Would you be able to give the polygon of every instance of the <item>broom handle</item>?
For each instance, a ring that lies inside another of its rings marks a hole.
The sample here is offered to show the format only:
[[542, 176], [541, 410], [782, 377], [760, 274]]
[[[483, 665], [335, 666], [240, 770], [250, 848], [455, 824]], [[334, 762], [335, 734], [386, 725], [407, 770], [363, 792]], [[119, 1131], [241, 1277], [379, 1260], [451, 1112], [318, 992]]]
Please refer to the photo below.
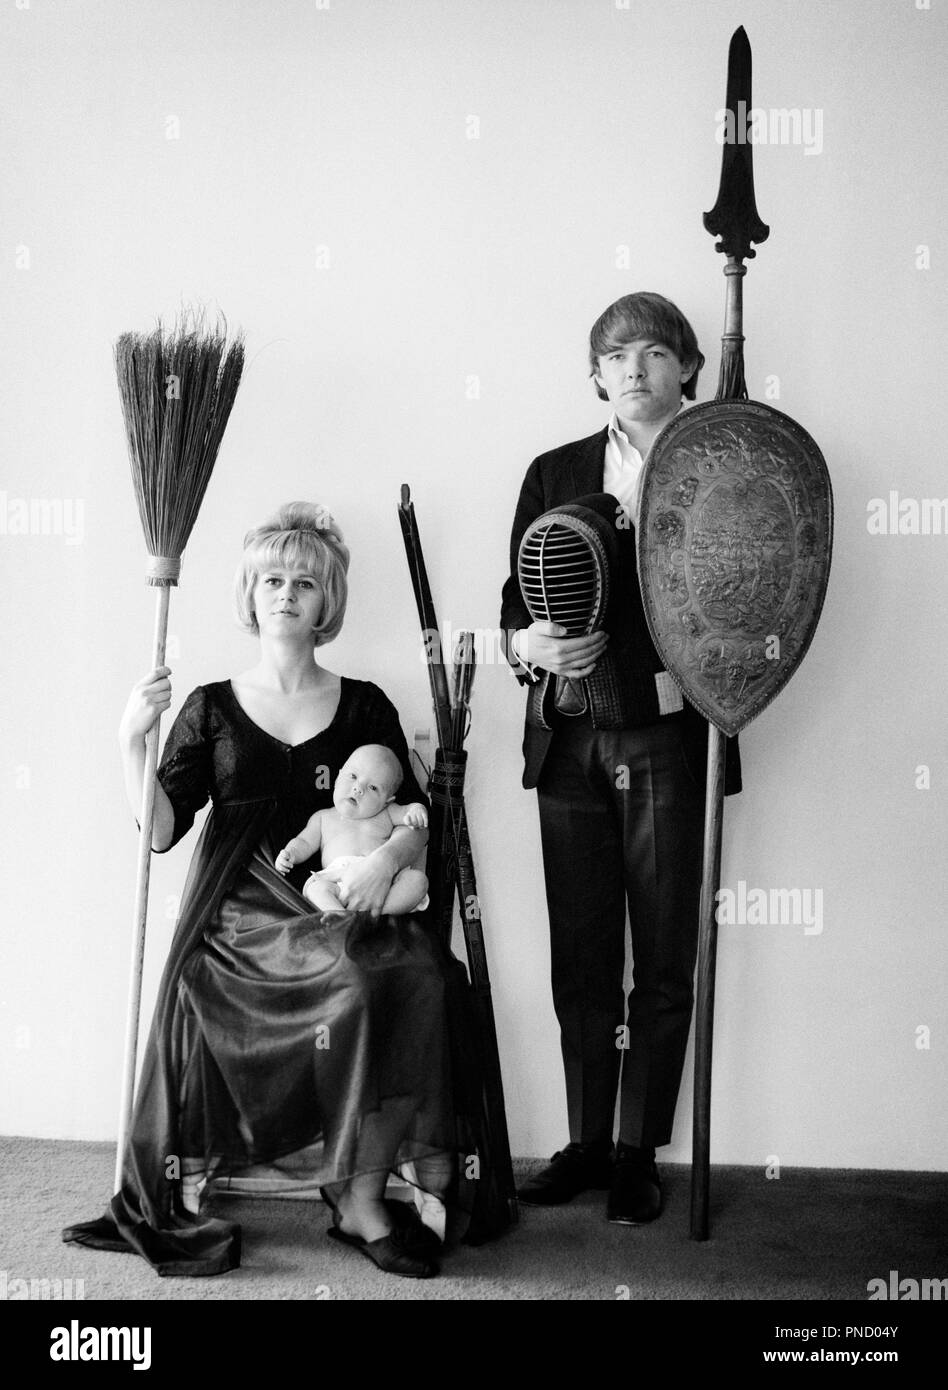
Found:
[[[151, 857], [160, 716], [145, 735], [145, 753], [130, 975], [114, 1187], [116, 1193], [121, 1190], [123, 1161], [129, 1131], [134, 1094]], [[152, 667], [164, 666], [170, 594], [170, 585], [157, 588]]]
[[710, 1116], [713, 1020], [717, 929], [716, 913], [721, 861], [725, 756], [725, 737], [715, 725], [709, 724], [703, 872], [700, 903], [695, 1036], [692, 1181], [691, 1194], [691, 1239], [708, 1239], [708, 1208], [710, 1165]]

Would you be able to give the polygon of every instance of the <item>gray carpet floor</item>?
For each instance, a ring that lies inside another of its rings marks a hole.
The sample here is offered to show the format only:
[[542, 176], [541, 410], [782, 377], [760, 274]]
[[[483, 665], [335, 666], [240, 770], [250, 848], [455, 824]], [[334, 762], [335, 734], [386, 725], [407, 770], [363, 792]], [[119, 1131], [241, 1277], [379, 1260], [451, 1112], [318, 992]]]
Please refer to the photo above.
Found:
[[[320, 1202], [217, 1197], [213, 1210], [243, 1225], [243, 1262], [239, 1270], [209, 1279], [161, 1279], [138, 1257], [92, 1251], [60, 1243], [61, 1227], [102, 1214], [110, 1194], [114, 1153], [112, 1145], [0, 1137], [0, 1279], [79, 1280], [86, 1300], [617, 1300], [866, 1300], [871, 1279], [948, 1277], [948, 1175], [932, 1173], [797, 1169], [770, 1180], [757, 1168], [713, 1167], [710, 1240], [699, 1244], [689, 1239], [689, 1169], [665, 1165], [666, 1209], [660, 1220], [644, 1229], [611, 1226], [604, 1217], [605, 1194], [588, 1193], [557, 1209], [521, 1208], [521, 1222], [501, 1239], [477, 1248], [462, 1246], [446, 1255], [440, 1277], [422, 1282], [379, 1273], [364, 1257], [327, 1239], [328, 1216]], [[537, 1164], [517, 1162], [521, 1176]]]

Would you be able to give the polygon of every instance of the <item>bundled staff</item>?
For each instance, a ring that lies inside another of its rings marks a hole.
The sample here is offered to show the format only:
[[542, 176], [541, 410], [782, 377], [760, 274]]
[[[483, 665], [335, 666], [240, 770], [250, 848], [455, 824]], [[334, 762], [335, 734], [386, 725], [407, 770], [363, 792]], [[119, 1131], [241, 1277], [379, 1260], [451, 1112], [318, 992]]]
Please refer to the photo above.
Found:
[[438, 623], [409, 486], [402, 485], [399, 516], [427, 659], [438, 742], [430, 783], [432, 803], [432, 845], [436, 867], [432, 889], [432, 915], [444, 947], [450, 946], [457, 897], [467, 954], [469, 974], [470, 1039], [477, 1076], [483, 1152], [474, 1155], [480, 1176], [478, 1202], [467, 1240], [472, 1244], [500, 1233], [517, 1220], [518, 1212], [507, 1125], [502, 1077], [480, 905], [463, 796], [467, 754], [463, 747], [469, 726], [469, 707], [475, 667], [473, 633], [460, 633], [454, 655], [453, 703], [449, 694]]

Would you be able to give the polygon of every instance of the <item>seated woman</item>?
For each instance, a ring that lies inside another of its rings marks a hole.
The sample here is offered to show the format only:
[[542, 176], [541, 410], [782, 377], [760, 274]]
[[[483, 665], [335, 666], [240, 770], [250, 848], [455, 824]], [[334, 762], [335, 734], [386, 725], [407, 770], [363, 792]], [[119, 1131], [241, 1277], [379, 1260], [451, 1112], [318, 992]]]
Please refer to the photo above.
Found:
[[[334, 674], [317, 663], [315, 650], [338, 635], [346, 607], [348, 555], [341, 534], [324, 509], [296, 502], [247, 536], [237, 579], [237, 615], [260, 640], [260, 661], [235, 679], [201, 686], [189, 695], [168, 736], [158, 776], [152, 848], [162, 853], [182, 838], [209, 797], [214, 805], [195, 851], [145, 1053], [119, 1192], [104, 1219], [67, 1228], [63, 1239], [97, 1248], [138, 1250], [161, 1274], [204, 1276], [239, 1264], [240, 1230], [236, 1224], [189, 1211], [181, 1179], [197, 1170], [219, 1176], [308, 1150], [333, 1213], [332, 1233], [390, 1272], [418, 1278], [437, 1273], [435, 1237], [404, 1204], [384, 1201], [387, 1172], [409, 1164], [424, 1192], [443, 1194], [472, 1138], [452, 1107], [452, 1058], [446, 1004], [453, 964], [412, 915], [379, 917], [395, 876], [417, 862], [427, 831], [401, 823], [369, 853], [349, 858], [333, 887], [343, 911], [317, 911], [300, 892], [316, 862], [277, 867], [277, 855], [317, 811], [332, 807], [333, 783], [352, 752], [368, 742], [391, 750], [398, 762], [403, 802], [422, 802], [395, 709], [377, 685]], [[141, 803], [146, 732], [172, 701], [168, 667], [154, 669], [133, 688], [120, 728], [129, 803], [136, 812]]]

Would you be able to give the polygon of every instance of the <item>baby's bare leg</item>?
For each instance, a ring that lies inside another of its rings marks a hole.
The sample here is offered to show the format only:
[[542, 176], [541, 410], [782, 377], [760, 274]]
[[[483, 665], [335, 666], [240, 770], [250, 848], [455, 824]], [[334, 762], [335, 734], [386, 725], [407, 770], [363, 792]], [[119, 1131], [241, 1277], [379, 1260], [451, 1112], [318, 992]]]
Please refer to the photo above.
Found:
[[336, 892], [337, 884], [321, 875], [313, 875], [305, 883], [302, 890], [303, 896], [317, 909], [324, 912], [342, 912], [346, 910], [340, 901]]
[[428, 890], [428, 881], [426, 875], [420, 870], [413, 868], [404, 868], [395, 875], [388, 894], [382, 906], [382, 912], [386, 914], [400, 915], [408, 913], [415, 909], [425, 896]]

